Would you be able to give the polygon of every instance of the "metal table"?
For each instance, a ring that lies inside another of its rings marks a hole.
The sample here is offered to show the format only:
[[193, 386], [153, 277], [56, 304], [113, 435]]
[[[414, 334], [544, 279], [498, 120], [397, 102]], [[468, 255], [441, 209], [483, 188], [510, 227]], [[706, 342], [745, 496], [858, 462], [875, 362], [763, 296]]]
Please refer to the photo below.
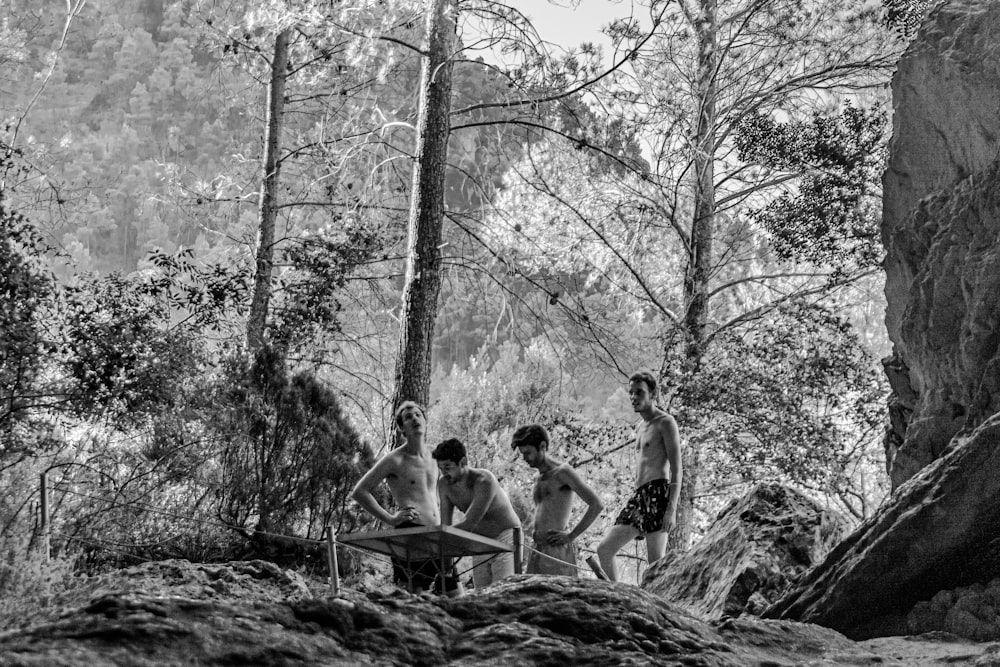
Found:
[[522, 573], [521, 550], [521, 528], [514, 529], [514, 548], [494, 539], [447, 525], [441, 525], [425, 526], [354, 533], [335, 536], [336, 541], [372, 552], [390, 556], [405, 565], [412, 589], [412, 563], [434, 561], [443, 583], [448, 569], [448, 560], [468, 556], [476, 556], [509, 552], [514, 552], [515, 573]]

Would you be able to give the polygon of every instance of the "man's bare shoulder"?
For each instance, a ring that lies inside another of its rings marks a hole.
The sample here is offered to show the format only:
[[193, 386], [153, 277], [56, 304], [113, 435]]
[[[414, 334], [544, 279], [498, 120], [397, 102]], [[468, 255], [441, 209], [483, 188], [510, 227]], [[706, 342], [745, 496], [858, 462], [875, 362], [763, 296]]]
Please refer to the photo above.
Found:
[[404, 459], [405, 453], [401, 448], [397, 448], [386, 453], [380, 461], [379, 464], [385, 467], [385, 468], [394, 470], [401, 466]]
[[676, 444], [678, 439], [678, 429], [676, 421], [673, 416], [661, 409], [650, 422], [650, 423], [663, 439], [664, 443], [672, 443]]
[[656, 413], [650, 422], [658, 426], [676, 427], [676, 421], [672, 415], [664, 410], [660, 409]]
[[549, 478], [560, 483], [565, 484], [575, 480], [578, 476], [574, 468], [568, 463], [564, 462], [553, 468]]
[[482, 468], [469, 468], [470, 480], [472, 484], [492, 484], [497, 482], [495, 475], [489, 470]]

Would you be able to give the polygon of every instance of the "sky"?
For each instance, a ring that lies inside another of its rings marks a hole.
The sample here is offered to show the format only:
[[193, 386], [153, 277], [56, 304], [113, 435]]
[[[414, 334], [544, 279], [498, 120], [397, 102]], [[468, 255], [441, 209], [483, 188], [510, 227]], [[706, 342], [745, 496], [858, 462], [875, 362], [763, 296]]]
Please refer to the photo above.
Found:
[[608, 41], [601, 33], [601, 28], [615, 19], [630, 14], [631, 3], [622, 1], [602, 0], [579, 0], [575, 4], [565, 0], [558, 0], [554, 3], [547, 0], [508, 0], [510, 4], [532, 19], [534, 26], [544, 40], [562, 46], [575, 46], [585, 41], [603, 43], [607, 49]]
[[550, 44], [555, 56], [560, 50], [578, 46], [585, 41], [601, 45], [604, 51], [604, 59], [608, 62], [611, 51], [610, 41], [600, 30], [614, 19], [629, 16], [633, 7], [630, 0], [530, 0], [506, 0], [508, 4], [518, 9], [532, 20], [533, 25], [542, 39]]

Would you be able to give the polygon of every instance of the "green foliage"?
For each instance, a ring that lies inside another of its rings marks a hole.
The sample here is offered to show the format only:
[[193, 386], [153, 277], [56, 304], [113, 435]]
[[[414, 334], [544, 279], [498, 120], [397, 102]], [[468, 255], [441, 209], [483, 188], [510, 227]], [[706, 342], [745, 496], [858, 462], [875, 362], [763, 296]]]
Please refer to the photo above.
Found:
[[335, 394], [309, 372], [290, 373], [283, 358], [266, 346], [253, 361], [238, 355], [231, 356], [219, 381], [219, 403], [209, 425], [223, 438], [221, 515], [227, 522], [246, 529], [268, 531], [319, 538], [324, 526], [333, 523], [339, 532], [355, 528], [358, 520], [347, 509], [349, 492], [371, 462], [372, 453], [343, 416]]
[[314, 234], [306, 234], [293, 242], [285, 254], [285, 261], [292, 266], [277, 279], [276, 291], [281, 298], [274, 301], [270, 322], [271, 340], [274, 344], [291, 349], [314, 343], [323, 336], [327, 336], [340, 330], [339, 318], [343, 317], [342, 291], [354, 270], [382, 247], [384, 241], [375, 229], [355, 224], [340, 217], [338, 230], [328, 227]]
[[95, 406], [109, 410], [108, 416], [125, 424], [140, 424], [148, 415], [171, 407], [178, 392], [177, 387], [195, 372], [202, 360], [201, 342], [189, 328], [169, 326], [170, 312], [153, 288], [139, 280], [130, 280], [113, 273], [108, 278], [88, 280], [67, 289], [69, 305], [67, 324], [68, 351], [64, 364], [69, 377], [75, 384], [78, 415], [94, 414]]
[[53, 277], [42, 266], [41, 259], [48, 248], [43, 239], [23, 217], [7, 210], [0, 195], [0, 332], [0, 377], [4, 377], [4, 386], [15, 381], [30, 381], [33, 373], [24, 374], [17, 371], [19, 358], [30, 358], [36, 361], [48, 347], [41, 335], [38, 319], [41, 303], [55, 292]]
[[152, 252], [149, 258], [157, 270], [157, 274], [144, 277], [143, 292], [162, 301], [175, 312], [187, 314], [183, 320], [186, 326], [211, 329], [218, 332], [231, 317], [245, 306], [249, 289], [249, 268], [246, 264], [226, 265], [220, 263], [203, 266], [194, 262], [194, 249], [184, 248], [170, 256], [160, 251]]
[[[825, 308], [793, 301], [768, 314], [751, 329], [725, 332], [712, 342], [706, 362], [696, 375], [681, 384], [672, 408], [686, 437], [712, 445], [705, 450], [716, 482], [777, 480], [834, 496], [851, 485], [849, 478], [859, 458], [871, 456], [870, 448], [877, 447], [884, 416], [880, 405], [886, 389], [875, 360], [864, 351], [851, 327]], [[680, 379], [680, 370], [668, 380], [675, 385]]]
[[38, 474], [41, 468], [30, 463], [14, 467], [0, 466], [0, 486], [4, 491], [0, 496], [0, 598], [5, 602], [0, 608], [0, 627], [9, 628], [21, 623], [48, 605], [51, 597], [71, 581], [74, 556], [55, 550], [50, 560], [46, 560], [40, 533], [37, 529], [37, 519], [32, 511], [38, 504]]
[[[22, 433], [22, 456], [54, 446], [29, 415], [61, 415], [53, 401], [74, 399], [65, 477], [55, 492], [62, 543], [86, 544], [92, 564], [167, 557], [232, 558], [245, 542], [219, 519], [247, 535], [258, 529], [315, 537], [327, 522], [344, 532], [361, 523], [346, 495], [373, 457], [340, 409], [362, 377], [378, 395], [394, 345], [397, 278], [410, 173], [403, 158], [412, 149], [416, 55], [369, 37], [382, 31], [415, 43], [420, 28], [391, 21], [404, 7], [323, 7], [310, 19], [304, 3], [272, 3], [264, 8], [195, 3], [142, 4], [113, 0], [86, 6], [49, 85], [22, 129], [47, 177], [17, 204], [52, 204], [37, 221], [84, 269], [136, 271], [77, 283], [62, 297], [44, 268], [42, 239], [27, 225], [0, 240], [0, 380]], [[446, 198], [454, 224], [446, 227], [448, 283], [433, 354], [447, 362], [432, 384], [431, 432], [467, 442], [474, 461], [500, 476], [523, 517], [530, 513], [532, 473], [509, 449], [510, 428], [534, 420], [550, 426], [557, 455], [574, 463], [602, 495], [612, 514], [634, 482], [633, 415], [619, 393], [604, 401], [635, 360], [660, 359], [664, 332], [686, 311], [682, 291], [690, 245], [687, 147], [694, 119], [686, 49], [692, 35], [677, 15], [663, 42], [629, 61], [636, 80], [609, 88], [596, 105], [577, 97], [534, 106], [480, 106], [568, 88], [596, 72], [591, 48], [555, 61], [527, 44], [512, 49], [520, 64], [495, 68], [471, 61], [456, 65], [454, 105], [478, 107], [453, 119]], [[869, 462], [881, 396], [855, 341], [829, 312], [790, 306], [760, 318], [758, 327], [710, 335], [704, 365], [693, 378], [683, 378], [673, 404], [688, 446], [704, 447], [710, 467], [702, 478], [709, 494], [727, 483], [776, 477], [839, 495], [856, 490], [857, 461]], [[720, 212], [713, 308], [707, 330], [757, 307], [763, 292], [797, 290], [778, 279], [759, 289], [747, 266], [771, 275], [775, 262], [733, 201], [768, 201], [774, 169], [806, 180], [754, 214], [771, 235], [781, 259], [870, 266], [874, 258], [874, 174], [880, 166], [880, 117], [849, 108], [841, 116], [783, 125], [755, 115], [739, 128], [740, 148], [761, 170], [719, 154]], [[259, 75], [273, 30], [285, 19], [296, 21], [283, 139], [281, 209], [269, 350], [256, 360], [228, 352], [228, 341], [238, 336], [249, 287], [261, 119]], [[756, 108], [804, 108], [808, 93], [781, 94], [783, 81], [800, 81], [799, 63], [828, 61], [797, 47], [804, 33], [837, 45], [852, 29], [830, 18], [850, 3], [837, 2], [810, 19], [814, 7], [792, 2], [794, 26], [765, 2], [719, 69], [724, 91], [750, 95]], [[12, 103], [26, 101], [55, 33], [23, 34], [0, 28], [0, 59], [17, 56]], [[350, 341], [354, 350], [324, 367], [352, 378], [339, 393], [290, 359], [326, 357], [331, 337]], [[733, 137], [727, 120], [743, 116], [721, 95], [720, 142]], [[380, 396], [355, 402], [370, 424], [380, 423]], [[537, 142], [537, 123], [548, 122], [563, 135]], [[40, 407], [16, 400], [37, 394], [42, 379], [49, 399]], [[618, 35], [639, 38], [642, 26], [619, 24]], [[491, 198], [499, 213], [485, 222], [478, 217]], [[346, 38], [334, 25], [356, 28], [366, 37]], [[583, 544], [590, 547], [604, 529], [598, 522]], [[466, 7], [491, 18], [502, 7]], [[772, 45], [780, 32], [790, 48]]]
[[44, 373], [55, 347], [54, 341], [47, 336], [45, 304], [53, 298], [57, 290], [54, 278], [44, 264], [44, 257], [51, 250], [43, 238], [24, 217], [7, 209], [2, 191], [0, 193], [0, 464], [9, 456], [26, 450], [32, 438], [26, 438], [25, 430], [55, 398]]
[[519, 424], [549, 421], [559, 409], [561, 372], [555, 352], [540, 339], [524, 348], [513, 342], [506, 342], [497, 347], [485, 346], [470, 360], [467, 369], [454, 365], [446, 375], [440, 372], [434, 378], [432, 394], [431, 426], [435, 432], [447, 433], [446, 437], [456, 437], [470, 446], [470, 458], [475, 461], [477, 443], [496, 442]]
[[930, 5], [933, 0], [883, 0], [882, 4], [885, 12], [884, 21], [886, 25], [898, 31], [905, 37], [912, 37], [921, 25]]
[[79, 554], [79, 567], [91, 571], [165, 558], [181, 558], [205, 562], [239, 558], [246, 542], [216, 518], [219, 466], [213, 456], [216, 444], [196, 421], [198, 399], [209, 395], [188, 392], [182, 405], [153, 417], [154, 424], [125, 432], [87, 423], [76, 428], [58, 455], [42, 460], [39, 465], [48, 469], [54, 552], [72, 551]]
[[0, 611], [0, 626], [8, 629], [24, 622], [49, 606], [51, 598], [73, 582], [75, 568], [74, 557], [58, 554], [52, 558], [46, 559], [41, 549], [24, 535], [0, 534], [0, 597], [5, 601]]
[[771, 117], [758, 114], [750, 115], [738, 126], [737, 145], [741, 159], [784, 171], [804, 174], [796, 192], [782, 194], [766, 206], [751, 212], [751, 216], [763, 225], [770, 235], [775, 251], [782, 260], [803, 261], [840, 268], [877, 266], [881, 258], [878, 226], [880, 219], [879, 183], [886, 156], [884, 143], [885, 115], [877, 110], [868, 111], [848, 105], [839, 116], [829, 117], [816, 113], [810, 122], [779, 123]]
[[65, 16], [58, 11], [38, 13], [24, 42], [25, 57], [19, 64], [2, 106], [14, 114], [33, 104], [20, 129], [20, 137], [30, 137], [31, 159], [47, 178], [33, 181], [20, 196], [22, 206], [32, 206], [31, 217], [47, 230], [81, 267], [107, 273], [116, 270], [128, 273], [136, 269], [139, 258], [156, 246], [172, 253], [181, 246], [227, 245], [226, 237], [214, 233], [239, 220], [229, 207], [230, 220], [206, 219], [203, 214], [181, 215], [181, 203], [223, 172], [232, 154], [251, 154], [258, 135], [247, 133], [245, 80], [239, 72], [221, 71], [234, 86], [224, 91], [219, 85], [220, 65], [189, 20], [190, 3], [171, 3], [170, 7], [113, 2], [85, 5], [75, 21], [42, 96], [32, 102], [40, 74], [49, 70], [52, 44], [58, 41]]

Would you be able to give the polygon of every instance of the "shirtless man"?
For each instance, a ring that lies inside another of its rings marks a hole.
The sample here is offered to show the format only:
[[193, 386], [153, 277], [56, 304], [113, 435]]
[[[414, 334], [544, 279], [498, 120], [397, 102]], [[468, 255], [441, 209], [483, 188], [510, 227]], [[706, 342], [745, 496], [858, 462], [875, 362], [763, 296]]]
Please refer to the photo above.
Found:
[[654, 404], [656, 393], [656, 380], [652, 374], [644, 371], [632, 375], [629, 380], [629, 395], [634, 411], [640, 414], [644, 422], [637, 430], [639, 457], [635, 491], [596, 550], [602, 567], [612, 581], [617, 581], [616, 554], [632, 539], [647, 539], [647, 563], [651, 564], [664, 556], [668, 533], [675, 525], [682, 473], [678, 428], [673, 418]]
[[[540, 574], [577, 576], [576, 560], [577, 556], [575, 541], [597, 518], [605, 507], [596, 492], [582, 480], [572, 467], [549, 456], [548, 451], [550, 440], [547, 430], [539, 424], [531, 424], [517, 428], [512, 437], [512, 448], [518, 451], [528, 465], [536, 469], [538, 474], [533, 491], [535, 510], [533, 537], [534, 549], [528, 556], [526, 570], [530, 574]], [[586, 512], [573, 529], [569, 531], [569, 521], [574, 492], [587, 504]]]
[[[466, 447], [456, 439], [442, 441], [435, 449], [433, 455], [441, 474], [437, 484], [440, 501], [442, 520], [445, 525], [451, 524], [455, 507], [464, 513], [464, 520], [454, 527], [491, 538], [514, 547], [514, 529], [520, 529], [521, 524], [506, 493], [500, 486], [494, 475], [488, 470], [468, 467]], [[476, 589], [480, 590], [515, 573], [513, 551], [493, 555], [473, 556], [473, 579]]]
[[[440, 521], [436, 490], [438, 472], [429, 450], [424, 444], [426, 422], [423, 410], [415, 403], [407, 401], [400, 404], [395, 413], [395, 424], [405, 438], [405, 444], [387, 453], [358, 481], [350, 495], [357, 503], [383, 523], [396, 528], [438, 525]], [[409, 574], [403, 564], [393, 560], [393, 580], [398, 585], [406, 585], [412, 577], [412, 592], [431, 588], [437, 571], [435, 562], [419, 563]], [[398, 509], [392, 513], [382, 507], [372, 493], [383, 480], [388, 486], [393, 500]]]

